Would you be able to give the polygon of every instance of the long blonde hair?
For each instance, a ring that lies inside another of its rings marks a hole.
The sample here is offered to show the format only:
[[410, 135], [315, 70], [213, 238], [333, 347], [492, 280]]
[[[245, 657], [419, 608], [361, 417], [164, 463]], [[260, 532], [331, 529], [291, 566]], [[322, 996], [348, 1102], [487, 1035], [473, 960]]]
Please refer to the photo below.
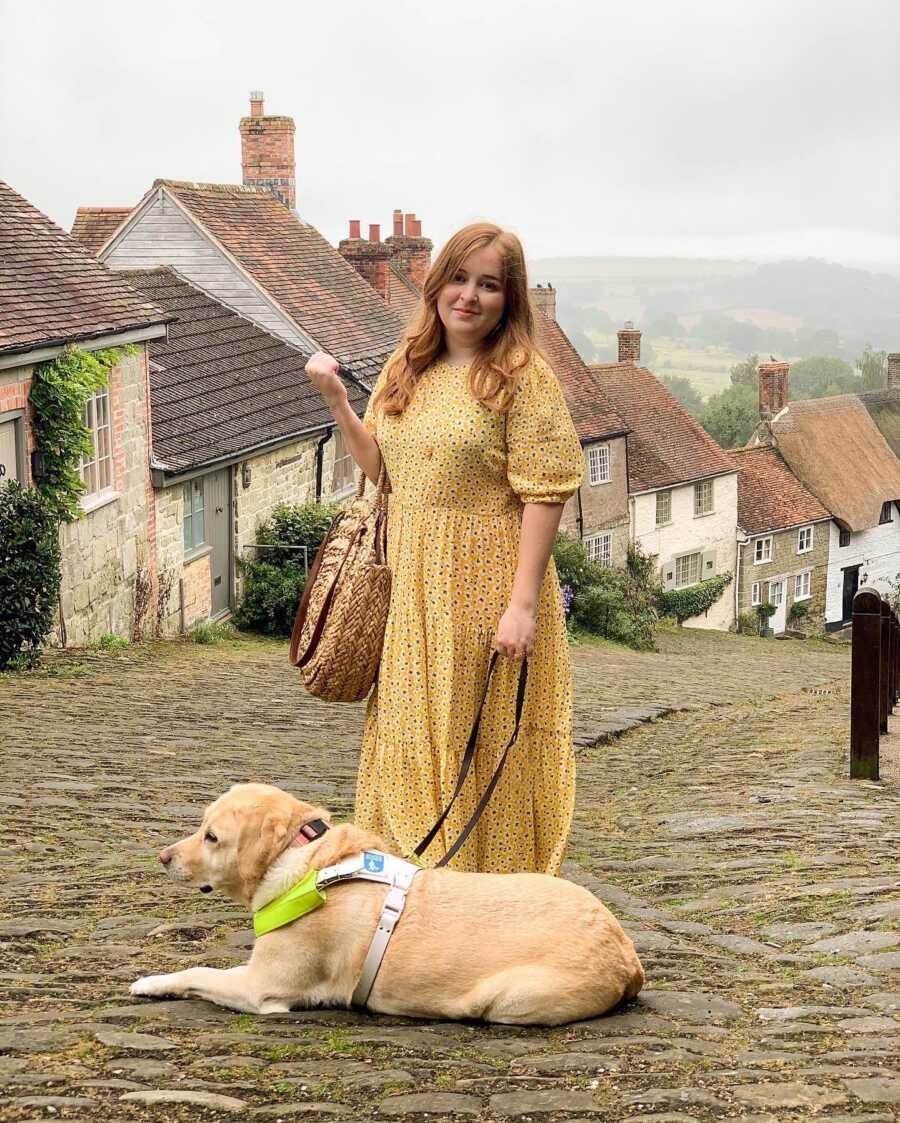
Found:
[[426, 277], [420, 309], [406, 330], [400, 346], [387, 362], [385, 380], [373, 404], [388, 414], [400, 414], [407, 408], [420, 376], [445, 349], [444, 327], [438, 315], [437, 302], [441, 289], [452, 280], [466, 258], [474, 251], [489, 247], [498, 250], [502, 263], [505, 304], [501, 320], [484, 341], [469, 370], [469, 387], [473, 398], [499, 413], [508, 410], [514, 399], [521, 373], [537, 351], [534, 335], [534, 319], [529, 299], [524, 251], [517, 236], [492, 223], [480, 222], [463, 227], [447, 241]]

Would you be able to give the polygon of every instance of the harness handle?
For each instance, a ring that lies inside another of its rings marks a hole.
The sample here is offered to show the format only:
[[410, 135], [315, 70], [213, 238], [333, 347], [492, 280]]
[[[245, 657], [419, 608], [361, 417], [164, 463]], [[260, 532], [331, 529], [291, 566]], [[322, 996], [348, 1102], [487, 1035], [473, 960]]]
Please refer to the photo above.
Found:
[[[455, 841], [445, 854], [436, 864], [435, 868], [444, 866], [453, 858], [466, 841], [483, 813], [500, 779], [510, 750], [518, 737], [523, 709], [528, 673], [527, 658], [523, 658], [519, 673], [515, 709], [515, 719], [513, 731], [494, 773], [473, 814]], [[437, 835], [450, 812], [468, 776], [474, 756], [484, 707], [499, 653], [495, 650], [491, 656], [484, 691], [468, 741], [453, 794], [434, 825], [412, 853], [419, 859]]]

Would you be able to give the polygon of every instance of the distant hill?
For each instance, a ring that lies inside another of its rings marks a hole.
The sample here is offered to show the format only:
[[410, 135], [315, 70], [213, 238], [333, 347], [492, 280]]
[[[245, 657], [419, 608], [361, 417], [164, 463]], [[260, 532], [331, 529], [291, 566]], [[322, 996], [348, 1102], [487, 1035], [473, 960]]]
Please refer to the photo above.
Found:
[[[787, 355], [832, 354], [853, 359], [868, 341], [878, 350], [900, 351], [900, 277], [850, 268], [818, 259], [792, 260], [760, 264], [744, 261], [663, 258], [561, 258], [530, 261], [531, 283], [550, 283], [558, 289], [559, 317], [568, 330], [603, 330], [608, 318], [616, 327], [629, 318], [645, 330], [656, 325], [657, 336], [675, 320], [689, 335], [710, 343]], [[729, 329], [735, 323], [746, 324], [746, 329]]]

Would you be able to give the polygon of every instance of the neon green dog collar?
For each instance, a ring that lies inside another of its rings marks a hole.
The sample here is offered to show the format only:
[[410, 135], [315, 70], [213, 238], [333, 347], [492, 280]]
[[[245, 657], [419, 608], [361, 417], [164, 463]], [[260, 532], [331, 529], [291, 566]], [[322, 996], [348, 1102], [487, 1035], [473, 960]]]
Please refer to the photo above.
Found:
[[310, 870], [301, 881], [285, 892], [268, 903], [255, 913], [253, 920], [255, 935], [259, 937], [273, 930], [283, 926], [313, 911], [325, 903], [327, 895], [317, 887], [318, 870]]

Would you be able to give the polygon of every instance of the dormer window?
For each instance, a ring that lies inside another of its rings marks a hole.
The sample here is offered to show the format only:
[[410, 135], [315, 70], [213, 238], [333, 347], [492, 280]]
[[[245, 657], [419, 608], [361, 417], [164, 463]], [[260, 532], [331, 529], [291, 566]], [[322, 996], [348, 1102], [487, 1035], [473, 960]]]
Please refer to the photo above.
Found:
[[887, 501], [882, 504], [879, 524], [885, 524], [893, 521], [892, 508], [892, 501]]

